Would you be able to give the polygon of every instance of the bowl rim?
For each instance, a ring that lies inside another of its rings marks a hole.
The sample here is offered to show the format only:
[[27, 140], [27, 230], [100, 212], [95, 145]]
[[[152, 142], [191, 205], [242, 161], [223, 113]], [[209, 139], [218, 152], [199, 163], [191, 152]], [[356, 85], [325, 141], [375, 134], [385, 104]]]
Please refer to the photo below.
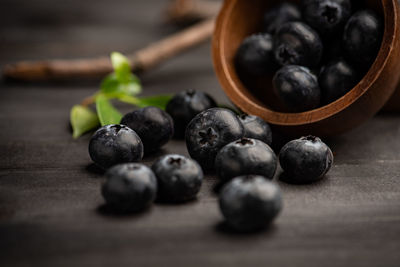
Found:
[[229, 31], [224, 31], [229, 22], [229, 15], [233, 9], [240, 0], [225, 0], [222, 8], [217, 18], [212, 41], [212, 54], [214, 66], [217, 76], [222, 87], [232, 102], [244, 111], [250, 114], [263, 114], [262, 118], [275, 125], [288, 126], [305, 125], [321, 121], [336, 115], [355, 103], [362, 97], [377, 80], [388, 62], [388, 57], [395, 47], [396, 37], [396, 28], [398, 27], [399, 5], [397, 0], [381, 0], [381, 4], [383, 9], [384, 32], [380, 48], [377, 56], [371, 67], [358, 84], [343, 96], [335, 101], [331, 103], [312, 110], [298, 113], [287, 113], [275, 111], [261, 104], [255, 102], [242, 92], [245, 87], [237, 76], [236, 71], [231, 71], [228, 65], [233, 63], [228, 61], [225, 52], [225, 35]]

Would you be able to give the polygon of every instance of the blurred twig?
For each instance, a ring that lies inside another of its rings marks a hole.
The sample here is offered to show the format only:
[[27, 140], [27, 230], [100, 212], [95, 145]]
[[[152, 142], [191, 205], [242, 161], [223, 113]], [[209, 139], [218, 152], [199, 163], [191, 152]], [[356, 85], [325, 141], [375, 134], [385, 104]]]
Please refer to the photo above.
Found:
[[[209, 39], [212, 34], [214, 26], [214, 17], [219, 7], [219, 3], [208, 0], [174, 0], [168, 8], [167, 13], [170, 21], [181, 21], [191, 18], [207, 18], [207, 20], [198, 23], [182, 31], [151, 44], [144, 48], [128, 55], [132, 68], [133, 72], [147, 71], [190, 48], [191, 48]], [[76, 79], [99, 78], [112, 71], [112, 67], [108, 55], [97, 58], [66, 60], [54, 60], [23, 62], [19, 62], [5, 66], [3, 73], [3, 77], [24, 81], [36, 81], [59, 80]]]

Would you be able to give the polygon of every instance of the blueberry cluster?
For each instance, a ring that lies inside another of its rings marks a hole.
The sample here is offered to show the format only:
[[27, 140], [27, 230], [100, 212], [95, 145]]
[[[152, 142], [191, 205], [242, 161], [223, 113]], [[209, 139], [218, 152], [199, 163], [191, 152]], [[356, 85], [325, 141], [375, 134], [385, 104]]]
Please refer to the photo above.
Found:
[[[245, 114], [239, 115], [228, 109], [215, 107], [215, 101], [205, 93], [193, 91], [187, 91], [176, 94], [167, 105], [167, 112], [155, 107], [148, 107], [136, 110], [125, 115], [120, 124], [104, 126], [95, 132], [89, 143], [89, 155], [97, 165], [106, 170], [106, 180], [101, 191], [108, 207], [117, 212], [139, 212], [149, 207], [155, 200], [173, 203], [190, 201], [198, 196], [204, 176], [203, 171], [214, 170], [223, 186], [219, 196], [220, 208], [228, 226], [237, 231], [254, 231], [262, 229], [269, 225], [279, 213], [282, 208], [282, 194], [277, 184], [272, 182], [279, 162], [289, 182], [300, 183], [307, 183], [319, 180], [329, 171], [333, 161], [332, 151], [319, 138], [310, 136], [291, 141], [282, 148], [278, 158], [270, 146], [272, 142], [271, 126], [259, 117]], [[173, 137], [174, 131], [177, 137], [185, 136], [187, 148], [191, 158], [175, 154], [164, 155], [157, 159], [150, 168], [139, 163], [144, 156], [159, 149]]]
[[[278, 163], [278, 158], [270, 147], [272, 136], [271, 129], [267, 123], [257, 116], [242, 115], [238, 116], [229, 110], [221, 108], [211, 108], [200, 113], [189, 123], [186, 129], [186, 143], [189, 154], [206, 170], [214, 169], [220, 181], [224, 184], [219, 197], [220, 209], [230, 227], [237, 231], [254, 231], [265, 228], [279, 213], [282, 207], [282, 197], [278, 186], [271, 181], [275, 174]], [[333, 161], [333, 155], [329, 147], [317, 137], [307, 136], [292, 141], [286, 144], [279, 153], [279, 161], [287, 181], [293, 183], [309, 183], [322, 179], [329, 170]]]
[[265, 13], [262, 26], [263, 32], [249, 36], [242, 43], [236, 52], [235, 63], [237, 71], [244, 83], [257, 78], [270, 75], [274, 71], [273, 84], [274, 92], [286, 112], [301, 112], [313, 109], [333, 102], [347, 93], [358, 83], [363, 75], [370, 67], [375, 59], [382, 41], [383, 31], [383, 21], [374, 11], [367, 9], [354, 10], [359, 1], [354, 1], [353, 6], [350, 0], [302, 0], [300, 6], [284, 1]]
[[144, 155], [155, 151], [159, 149], [164, 145], [172, 138], [174, 132], [173, 119], [164, 111], [155, 107], [148, 107], [139, 109], [125, 115], [122, 119], [120, 124], [104, 126], [97, 130], [90, 140], [89, 147], [89, 154], [92, 160], [101, 168], [106, 169], [119, 163], [136, 162], [141, 161]]
[[184, 202], [195, 198], [200, 189], [203, 178], [203, 173], [199, 165], [193, 160], [180, 155], [171, 154], [164, 156], [155, 162], [151, 168], [139, 163], [126, 163], [115, 165], [106, 171], [106, 181], [102, 187], [102, 194], [109, 208], [114, 211], [123, 213], [132, 212], [139, 212], [149, 207], [156, 198], [161, 201], [166, 202]]
[[173, 154], [165, 155], [159, 159], [149, 168], [139, 163], [143, 157], [157, 151], [171, 139], [175, 133], [177, 137], [183, 136], [187, 123], [196, 115], [204, 110], [216, 106], [215, 101], [205, 93], [194, 91], [186, 91], [177, 94], [167, 105], [167, 112], [152, 106], [136, 110], [125, 115], [121, 120], [121, 124], [109, 125], [104, 126], [97, 130], [92, 137], [89, 144], [89, 154], [94, 163], [101, 168], [107, 170], [105, 174], [107, 179], [102, 188], [102, 194], [109, 208], [117, 212], [137, 212], [145, 209], [156, 199], [165, 202], [183, 202], [196, 198], [201, 186], [203, 178], [203, 171], [197, 162], [184, 156]]

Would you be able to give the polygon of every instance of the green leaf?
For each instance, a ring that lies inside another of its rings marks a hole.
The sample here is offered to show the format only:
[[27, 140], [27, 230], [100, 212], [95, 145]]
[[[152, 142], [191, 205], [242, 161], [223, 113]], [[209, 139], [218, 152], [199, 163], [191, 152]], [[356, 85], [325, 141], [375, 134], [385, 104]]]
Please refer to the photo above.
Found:
[[73, 138], [77, 138], [83, 134], [93, 129], [97, 128], [100, 124], [99, 120], [95, 112], [94, 112], [88, 108], [81, 105], [76, 105], [72, 107], [70, 114], [70, 121], [73, 131]]
[[141, 93], [142, 91], [142, 86], [140, 81], [134, 74], [130, 73], [127, 77], [127, 81], [124, 83], [121, 82], [119, 86], [120, 87], [119, 91], [124, 92], [130, 95], [136, 95]]
[[120, 95], [118, 98], [120, 101], [131, 104], [136, 105], [136, 106], [141, 108], [149, 106], [154, 106], [159, 108], [165, 110], [167, 104], [173, 96], [169, 95], [159, 95], [148, 97], [135, 97], [124, 95]]
[[115, 94], [112, 96], [116, 98], [120, 101], [125, 103], [132, 104], [138, 106], [140, 101], [139, 100], [137, 97], [131, 96], [126, 94], [122, 94], [123, 93], [119, 94]]
[[131, 67], [129, 61], [125, 56], [118, 52], [112, 52], [111, 55], [111, 59], [114, 70], [114, 72], [116, 75], [117, 79], [121, 82], [126, 82], [128, 78], [129, 74], [131, 74]]
[[119, 91], [119, 84], [120, 84], [116, 77], [114, 73], [108, 75], [102, 80], [101, 85], [101, 91], [105, 94], [110, 94]]
[[105, 94], [124, 93], [130, 95], [136, 95], [142, 92], [142, 88], [141, 84], [139, 80], [136, 76], [132, 74], [128, 74], [128, 78], [127, 82], [121, 83], [118, 79], [115, 73], [111, 73], [113, 74], [110, 74], [104, 78], [101, 84], [101, 91]]
[[166, 106], [173, 96], [171, 95], [155, 95], [157, 96], [146, 97], [142, 97], [138, 98], [139, 102], [137, 105], [140, 107], [153, 106], [158, 107], [161, 109], [165, 110]]
[[116, 109], [114, 108], [107, 97], [103, 94], [99, 94], [96, 99], [96, 108], [99, 119], [102, 126], [112, 124], [119, 124], [122, 118], [122, 114]]
[[132, 96], [141, 93], [142, 88], [141, 83], [138, 77], [131, 73], [131, 70], [128, 59], [120, 53], [114, 51], [111, 55], [111, 59], [114, 70], [114, 72], [106, 76], [102, 81], [101, 86], [101, 90], [104, 94], [108, 95], [118, 93], [124, 93]]

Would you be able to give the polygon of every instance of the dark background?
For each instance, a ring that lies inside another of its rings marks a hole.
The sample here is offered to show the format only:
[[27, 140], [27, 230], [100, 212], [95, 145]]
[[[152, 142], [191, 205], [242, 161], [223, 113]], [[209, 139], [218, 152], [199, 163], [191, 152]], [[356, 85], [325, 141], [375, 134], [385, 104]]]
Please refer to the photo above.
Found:
[[[70, 108], [98, 89], [98, 82], [35, 84], [2, 83], [0, 90], [0, 266], [261, 266], [400, 266], [400, 115], [381, 114], [348, 134], [326, 140], [335, 154], [335, 164], [325, 180], [315, 184], [305, 186], [291, 185], [278, 181], [284, 193], [284, 211], [266, 232], [250, 235], [239, 235], [230, 233], [220, 226], [222, 219], [218, 209], [216, 196], [211, 192], [217, 180], [211, 175], [206, 177], [198, 200], [184, 205], [156, 205], [146, 213], [134, 216], [113, 216], [102, 211], [103, 200], [100, 194], [100, 187], [104, 178], [93, 170], [87, 151], [90, 134], [73, 141], [68, 124]], [[103, 55], [113, 51], [130, 52], [173, 32], [176, 28], [163, 24], [162, 9], [168, 1], [162, 0], [141, 1], [127, 0], [105, 1], [101, 0], [67, 1], [41, 0], [30, 1], [14, 0], [0, 0], [0, 65], [24, 59], [67, 58]], [[213, 73], [209, 42], [142, 76], [145, 95], [175, 92], [190, 88], [207, 91], [221, 102], [227, 101]], [[188, 155], [183, 141], [171, 141], [161, 153], [177, 153]], [[149, 165], [159, 155], [143, 160]], [[129, 110], [128, 106], [119, 106], [125, 111]]]

